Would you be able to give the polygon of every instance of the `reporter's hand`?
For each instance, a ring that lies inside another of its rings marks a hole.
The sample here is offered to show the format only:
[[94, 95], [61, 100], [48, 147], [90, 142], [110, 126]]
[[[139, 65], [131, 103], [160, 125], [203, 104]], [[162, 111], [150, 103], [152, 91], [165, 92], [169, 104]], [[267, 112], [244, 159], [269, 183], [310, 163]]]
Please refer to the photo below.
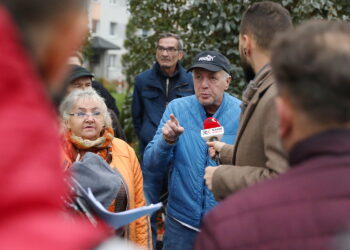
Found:
[[212, 191], [212, 182], [213, 176], [218, 167], [215, 167], [209, 166], [205, 168], [205, 173], [204, 177], [206, 185], [207, 185], [208, 189]]
[[216, 152], [220, 153], [220, 152], [222, 148], [226, 143], [219, 141], [215, 141], [211, 142], [207, 142], [208, 147], [209, 145], [208, 151], [211, 158], [214, 159], [215, 157]]
[[180, 135], [184, 132], [184, 128], [180, 126], [180, 124], [176, 118], [173, 114], [170, 114], [170, 120], [167, 121], [164, 125], [162, 129], [163, 136], [166, 142], [172, 144], [170, 143], [174, 143]]

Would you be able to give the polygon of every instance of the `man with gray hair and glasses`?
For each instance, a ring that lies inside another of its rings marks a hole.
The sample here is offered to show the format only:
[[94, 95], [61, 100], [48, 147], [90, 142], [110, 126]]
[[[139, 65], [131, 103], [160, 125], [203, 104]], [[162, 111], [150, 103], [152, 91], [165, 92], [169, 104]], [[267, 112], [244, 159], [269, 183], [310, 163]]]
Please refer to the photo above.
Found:
[[[143, 157], [144, 150], [148, 143], [152, 140], [162, 116], [168, 103], [174, 99], [187, 96], [194, 94], [192, 75], [183, 68], [179, 62], [184, 57], [184, 51], [183, 42], [178, 35], [171, 33], [162, 33], [159, 37], [156, 46], [156, 61], [152, 68], [136, 76], [132, 104], [132, 115], [134, 128], [139, 140], [140, 152], [140, 156]], [[145, 194], [149, 203], [155, 203], [159, 201], [161, 196], [166, 197], [167, 175], [154, 177], [153, 173], [147, 173], [143, 168], [144, 182], [144, 188]], [[156, 243], [156, 221], [155, 215], [151, 218], [153, 233], [153, 242]]]

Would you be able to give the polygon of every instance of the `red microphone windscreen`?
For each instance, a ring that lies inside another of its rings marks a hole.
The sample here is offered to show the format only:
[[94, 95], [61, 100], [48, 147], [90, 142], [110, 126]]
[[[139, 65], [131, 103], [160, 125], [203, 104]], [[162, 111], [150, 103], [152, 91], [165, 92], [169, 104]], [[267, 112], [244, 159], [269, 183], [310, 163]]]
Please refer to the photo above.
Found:
[[219, 122], [216, 118], [210, 117], [208, 117], [208, 118], [204, 120], [203, 124], [203, 128], [206, 129], [214, 128], [219, 127], [221, 126]]

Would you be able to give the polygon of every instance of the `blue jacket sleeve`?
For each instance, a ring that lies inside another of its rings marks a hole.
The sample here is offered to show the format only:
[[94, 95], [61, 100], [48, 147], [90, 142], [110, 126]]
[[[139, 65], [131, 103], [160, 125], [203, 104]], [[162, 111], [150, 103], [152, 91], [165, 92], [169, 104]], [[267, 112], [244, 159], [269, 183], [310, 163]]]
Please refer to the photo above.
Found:
[[139, 135], [142, 125], [142, 115], [144, 111], [143, 110], [143, 102], [141, 92], [141, 83], [139, 77], [136, 77], [135, 80], [133, 96], [132, 101], [132, 119], [134, 128], [137, 135], [140, 140], [140, 133]]
[[174, 114], [176, 116], [172, 107], [172, 103], [170, 103], [164, 112], [163, 116], [161, 120], [156, 133], [152, 141], [148, 145], [145, 150], [143, 160], [143, 167], [145, 171], [150, 172], [155, 175], [161, 175], [165, 173], [170, 165], [174, 156], [174, 150], [176, 147], [176, 142], [173, 144], [169, 144], [165, 141], [163, 137], [162, 128], [167, 121], [170, 120], [170, 114]]

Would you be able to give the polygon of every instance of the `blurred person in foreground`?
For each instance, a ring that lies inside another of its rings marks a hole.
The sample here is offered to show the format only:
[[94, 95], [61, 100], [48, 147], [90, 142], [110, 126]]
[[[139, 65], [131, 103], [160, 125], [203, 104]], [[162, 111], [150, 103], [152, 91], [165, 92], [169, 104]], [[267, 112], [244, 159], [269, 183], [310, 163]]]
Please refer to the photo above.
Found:
[[215, 206], [216, 202], [211, 191], [205, 185], [203, 178], [205, 165], [216, 164], [208, 155], [208, 147], [201, 135], [204, 120], [209, 117], [215, 117], [224, 128], [224, 134], [222, 140], [227, 143], [233, 143], [237, 131], [240, 112], [240, 100], [225, 93], [231, 81], [229, 60], [219, 52], [213, 51], [204, 51], [196, 55], [190, 70], [192, 71], [195, 91], [195, 95], [176, 99], [169, 103], [163, 115], [155, 136], [146, 148], [144, 156], [144, 170], [153, 175], [154, 186], [158, 185], [157, 178], [169, 172], [169, 196], [167, 206], [167, 216], [165, 220], [164, 249], [174, 250], [179, 249], [192, 249], [195, 237], [199, 229], [203, 215]]
[[[1, 197], [0, 212], [1, 216], [0, 237], [0, 249], [91, 249], [97, 246], [108, 234], [104, 228], [93, 228], [88, 221], [77, 218], [72, 220], [70, 215], [63, 213], [64, 209], [63, 197], [68, 193], [61, 164], [60, 143], [58, 132], [58, 123], [51, 97], [61, 92], [66, 69], [66, 62], [71, 52], [79, 47], [87, 31], [87, 21], [86, 0], [0, 0], [0, 70], [0, 130], [1, 144], [0, 149]], [[64, 33], [66, 38], [61, 39]]]
[[[271, 1], [263, 1], [254, 4], [247, 9], [243, 15], [240, 27], [239, 44], [241, 63], [248, 85], [243, 94], [241, 107], [242, 111], [238, 133], [234, 145], [229, 145], [222, 142], [210, 142], [209, 145], [214, 147], [219, 153], [221, 163], [220, 167], [207, 167], [205, 177], [206, 183], [213, 192], [216, 200], [222, 200], [230, 194], [269, 178], [274, 177], [288, 169], [286, 155], [278, 137], [278, 121], [274, 98], [276, 94], [275, 80], [270, 65], [271, 45], [276, 35], [292, 28], [292, 21], [289, 12], [279, 4]], [[215, 151], [210, 147], [212, 157]]]
[[350, 206], [350, 99], [350, 24], [336, 21], [312, 21], [302, 25], [295, 30], [286, 33], [277, 40], [273, 47], [271, 63], [276, 78], [278, 89], [276, 104], [280, 122], [279, 133], [282, 143], [288, 154], [288, 161], [292, 169], [278, 177], [232, 195], [224, 201], [206, 217], [202, 226], [202, 231], [197, 240], [195, 249], [263, 249], [318, 250], [335, 249], [334, 237], [347, 228], [350, 222], [349, 210]]
[[[112, 121], [106, 105], [103, 99], [91, 87], [84, 90], [74, 90], [64, 99], [60, 106], [60, 112], [66, 128], [63, 146], [65, 154], [65, 166], [69, 168], [73, 163], [82, 159], [87, 152], [92, 152], [97, 154], [103, 158], [121, 177], [122, 181], [118, 193], [114, 194], [115, 199], [107, 206], [109, 211], [114, 212], [121, 212], [126, 210], [140, 207], [146, 204], [143, 192], [143, 180], [140, 166], [134, 151], [125, 141], [114, 137], [111, 125]], [[125, 227], [121, 235], [146, 249], [152, 249], [152, 241], [148, 216], [144, 216], [131, 223]]]

